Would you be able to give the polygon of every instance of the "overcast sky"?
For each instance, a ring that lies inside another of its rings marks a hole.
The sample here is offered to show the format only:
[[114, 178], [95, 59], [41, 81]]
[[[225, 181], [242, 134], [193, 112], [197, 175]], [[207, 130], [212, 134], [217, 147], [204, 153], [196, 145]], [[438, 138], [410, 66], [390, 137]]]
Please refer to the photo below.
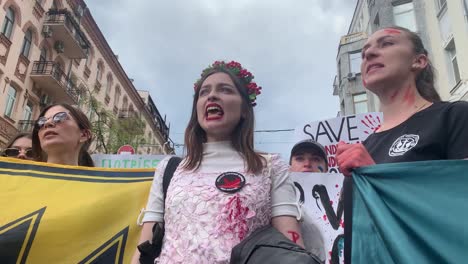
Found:
[[[166, 115], [171, 127], [170, 136], [174, 142], [183, 144], [183, 133], [190, 115], [193, 92], [193, 84], [203, 69], [215, 60], [236, 60], [253, 73], [257, 84], [263, 87], [262, 94], [258, 97], [255, 109], [257, 130], [290, 129], [309, 122], [336, 116], [339, 109], [338, 97], [332, 95], [333, 89], [332, 85], [336, 70], [336, 55], [340, 37], [346, 34], [357, 0], [238, 0], [234, 1], [200, 0], [174, 0], [170, 1], [154, 0], [88, 0], [87, 4], [94, 18], [129, 77], [134, 79], [137, 89], [149, 91], [161, 114]], [[255, 133], [255, 141], [257, 150], [280, 153], [284, 159], [288, 159], [290, 149], [294, 143], [294, 132]], [[175, 148], [178, 154], [182, 154], [182, 148]]]

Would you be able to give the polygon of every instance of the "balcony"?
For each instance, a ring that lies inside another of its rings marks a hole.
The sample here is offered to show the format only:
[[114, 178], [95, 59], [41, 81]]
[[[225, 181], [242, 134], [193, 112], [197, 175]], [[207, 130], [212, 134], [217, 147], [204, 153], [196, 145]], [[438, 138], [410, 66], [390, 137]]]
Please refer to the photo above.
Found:
[[131, 109], [121, 109], [118, 113], [118, 117], [119, 119], [134, 118], [139, 118], [139, 114], [133, 110]]
[[66, 57], [73, 59], [82, 59], [87, 57], [87, 53], [90, 45], [89, 42], [84, 34], [81, 30], [79, 25], [68, 10], [64, 9], [56, 10], [58, 9], [51, 9], [47, 12], [47, 16], [44, 22], [43, 33], [45, 37], [49, 37], [53, 39], [55, 43], [54, 46], [58, 52], [63, 52]]
[[54, 97], [56, 102], [62, 102], [70, 104], [76, 104], [78, 103], [80, 91], [78, 90], [72, 82], [70, 82], [66, 75], [59, 66], [59, 65], [53, 62], [49, 61], [35, 61], [33, 65], [30, 77], [42, 88], [42, 90], [46, 93]]
[[3, 33], [0, 33], [0, 63], [4, 65], [5, 65], [7, 60], [10, 49], [10, 47], [12, 43]]
[[35, 124], [34, 120], [19, 120], [18, 125], [18, 131], [21, 132], [28, 132], [26, 133], [32, 132], [33, 129]]

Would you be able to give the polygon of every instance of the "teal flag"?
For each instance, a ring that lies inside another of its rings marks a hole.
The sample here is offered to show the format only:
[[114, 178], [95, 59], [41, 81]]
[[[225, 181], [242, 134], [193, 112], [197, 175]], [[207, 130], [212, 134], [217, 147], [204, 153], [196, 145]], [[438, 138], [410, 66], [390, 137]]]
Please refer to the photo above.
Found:
[[468, 263], [468, 160], [452, 160], [450, 161], [430, 161], [403, 163], [384, 164], [360, 168], [353, 172], [351, 238], [351, 262], [355, 264], [368, 263]]

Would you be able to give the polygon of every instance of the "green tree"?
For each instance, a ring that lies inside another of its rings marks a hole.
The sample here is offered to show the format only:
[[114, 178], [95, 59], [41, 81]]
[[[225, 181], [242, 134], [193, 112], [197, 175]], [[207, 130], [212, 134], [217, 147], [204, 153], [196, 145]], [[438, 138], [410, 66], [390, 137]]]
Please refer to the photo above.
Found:
[[139, 114], [123, 108], [117, 115], [112, 111], [106, 110], [103, 104], [96, 99], [95, 95], [100, 91], [95, 88], [92, 92], [88, 87], [82, 87], [79, 102], [80, 109], [88, 109], [88, 116], [90, 119], [92, 126], [92, 130], [96, 143], [95, 152], [109, 154], [115, 154], [120, 146], [127, 144], [131, 145], [137, 148], [144, 139], [145, 125]]

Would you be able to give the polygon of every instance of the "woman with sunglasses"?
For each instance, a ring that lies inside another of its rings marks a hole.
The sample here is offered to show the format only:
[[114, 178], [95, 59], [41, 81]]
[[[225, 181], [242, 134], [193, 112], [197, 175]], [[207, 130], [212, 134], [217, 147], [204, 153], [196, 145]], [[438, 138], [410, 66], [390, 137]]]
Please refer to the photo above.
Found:
[[[304, 247], [298, 222], [300, 216], [294, 187], [288, 172], [288, 165], [277, 156], [254, 151], [254, 107], [256, 96], [260, 93], [260, 89], [253, 80], [253, 75], [236, 62], [226, 62], [217, 61], [202, 72], [201, 79], [196, 82], [191, 117], [185, 132], [185, 143], [187, 155], [176, 170], [168, 187], [166, 199], [163, 198], [162, 179], [168, 160], [164, 160], [158, 165], [143, 218], [143, 225], [140, 243], [152, 239], [152, 227], [157, 223], [164, 223], [165, 229], [161, 254], [156, 260], [157, 263], [229, 263], [230, 254], [233, 247], [257, 229], [270, 224], [291, 240]], [[139, 252], [133, 257], [133, 263], [138, 263]]]
[[7, 157], [17, 158], [22, 159], [32, 160], [34, 157], [32, 150], [32, 138], [31, 133], [19, 133], [14, 137], [12, 138], [3, 151], [3, 155]]
[[80, 110], [67, 104], [56, 104], [47, 107], [41, 112], [32, 133], [32, 139], [33, 151], [36, 156], [37, 160], [52, 163], [77, 166], [94, 166], [92, 159], [87, 151], [92, 141], [91, 124], [85, 114]]

